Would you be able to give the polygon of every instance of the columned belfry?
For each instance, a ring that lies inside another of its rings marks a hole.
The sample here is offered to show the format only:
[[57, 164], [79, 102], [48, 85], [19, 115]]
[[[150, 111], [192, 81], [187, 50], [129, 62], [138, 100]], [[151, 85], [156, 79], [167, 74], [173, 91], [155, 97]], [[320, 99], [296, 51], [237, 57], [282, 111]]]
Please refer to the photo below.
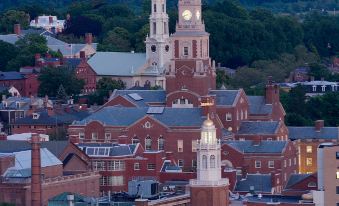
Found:
[[179, 14], [178, 21], [176, 25], [176, 32], [171, 37], [171, 42], [173, 50], [172, 53], [172, 61], [166, 72], [166, 89], [168, 93], [180, 90], [187, 90], [192, 92], [201, 96], [207, 95], [209, 90], [215, 89], [216, 85], [215, 80], [216, 75], [215, 72], [215, 64], [211, 62], [209, 55], [209, 33], [206, 32], [204, 23], [202, 19], [201, 0], [179, 0], [178, 6], [179, 10]]
[[149, 20], [150, 28], [150, 32], [145, 42], [146, 46], [146, 57], [150, 64], [157, 68], [161, 69], [165, 69], [166, 65], [168, 65], [171, 57], [171, 46], [169, 40], [169, 19], [168, 15], [166, 11], [166, 0], [152, 0], [151, 8], [152, 8], [151, 14]]
[[208, 115], [208, 119], [204, 121], [201, 131], [201, 139], [197, 143], [197, 179], [192, 180], [190, 181], [191, 199], [191, 205], [198, 206], [229, 206], [229, 189], [228, 187], [229, 183], [228, 179], [223, 179], [221, 176], [221, 144], [220, 140], [216, 138], [216, 129], [214, 124], [212, 120], [210, 120]]

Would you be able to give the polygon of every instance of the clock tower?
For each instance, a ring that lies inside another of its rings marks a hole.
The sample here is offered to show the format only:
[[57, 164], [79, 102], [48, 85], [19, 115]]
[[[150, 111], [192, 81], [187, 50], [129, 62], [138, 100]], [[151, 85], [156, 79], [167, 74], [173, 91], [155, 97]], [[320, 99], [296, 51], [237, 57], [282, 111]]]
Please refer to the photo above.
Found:
[[163, 69], [169, 64], [171, 57], [171, 47], [169, 39], [169, 28], [168, 21], [169, 23], [169, 18], [166, 12], [166, 0], [152, 0], [152, 11], [149, 20], [150, 28], [150, 32], [145, 41], [146, 47], [146, 57], [150, 64], [158, 68]]
[[179, 0], [178, 6], [179, 10], [179, 15], [175, 33], [171, 35], [172, 55], [172, 60], [166, 72], [166, 91], [169, 93], [181, 90], [185, 90], [200, 96], [208, 95], [209, 90], [215, 89], [216, 83], [215, 64], [211, 62], [209, 55], [209, 33], [206, 32], [204, 23], [202, 19], [201, 0]]

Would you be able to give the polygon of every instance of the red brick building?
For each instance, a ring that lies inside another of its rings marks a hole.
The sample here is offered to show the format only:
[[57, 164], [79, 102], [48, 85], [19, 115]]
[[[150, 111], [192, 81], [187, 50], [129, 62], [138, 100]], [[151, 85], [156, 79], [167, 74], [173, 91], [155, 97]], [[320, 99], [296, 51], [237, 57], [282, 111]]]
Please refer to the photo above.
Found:
[[18, 90], [20, 94], [16, 94], [19, 96], [29, 96], [34, 95], [32, 96], [37, 96], [38, 90], [39, 85], [38, 76], [37, 74], [27, 74], [16, 72], [0, 72], [0, 85], [3, 86], [9, 87], [13, 86], [14, 87]]
[[80, 64], [76, 67], [75, 72], [77, 78], [80, 79], [84, 80], [85, 84], [83, 89], [83, 93], [87, 94], [88, 93], [94, 92], [96, 89], [96, 81], [97, 75], [96, 73], [90, 66], [87, 62], [84, 51], [82, 51], [81, 53], [80, 51], [80, 56], [81, 60]]

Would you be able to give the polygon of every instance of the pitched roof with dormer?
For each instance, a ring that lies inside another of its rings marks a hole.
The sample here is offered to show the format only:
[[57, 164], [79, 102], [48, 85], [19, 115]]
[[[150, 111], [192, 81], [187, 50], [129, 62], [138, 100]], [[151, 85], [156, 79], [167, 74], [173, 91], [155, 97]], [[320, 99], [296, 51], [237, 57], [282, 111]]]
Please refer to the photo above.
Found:
[[288, 127], [289, 133], [289, 137], [291, 140], [306, 139], [329, 139], [327, 140], [338, 139], [339, 137], [339, 128], [337, 127], [324, 127], [317, 131], [315, 127], [290, 127], [292, 126]]
[[265, 135], [276, 134], [280, 126], [280, 122], [278, 121], [243, 121], [240, 126], [239, 131], [236, 133], [242, 135], [246, 134], [257, 135]]
[[284, 150], [288, 143], [287, 141], [261, 141], [258, 143], [254, 142], [256, 141], [248, 140], [244, 140], [246, 141], [226, 141], [222, 143], [225, 144], [231, 147], [240, 152], [245, 153], [261, 153], [259, 154], [266, 153], [275, 153], [282, 154]]
[[211, 95], [216, 95], [216, 105], [219, 106], [230, 106], [234, 104], [236, 100], [237, 97], [241, 91], [242, 90], [212, 90], [208, 93]]
[[147, 107], [149, 102], [150, 103], [158, 103], [162, 104], [165, 103], [166, 99], [166, 92], [163, 90], [115, 90], [112, 94], [110, 98], [110, 100], [111, 100], [118, 96], [122, 96], [123, 97], [134, 104], [140, 107]]

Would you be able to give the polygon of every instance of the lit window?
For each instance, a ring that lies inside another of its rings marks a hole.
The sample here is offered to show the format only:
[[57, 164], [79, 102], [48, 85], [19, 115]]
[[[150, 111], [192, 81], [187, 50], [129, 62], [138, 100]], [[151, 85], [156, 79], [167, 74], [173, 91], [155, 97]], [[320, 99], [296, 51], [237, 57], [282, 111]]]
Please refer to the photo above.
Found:
[[155, 164], [153, 163], [148, 163], [147, 165], [147, 169], [150, 170], [155, 170]]
[[308, 166], [312, 166], [312, 158], [306, 158], [306, 165]]
[[134, 170], [140, 170], [140, 163], [134, 163]]
[[306, 149], [307, 154], [308, 153], [312, 153], [312, 146], [307, 146]]
[[180, 159], [178, 161], [178, 165], [179, 167], [183, 167], [184, 165], [184, 160]]
[[227, 113], [226, 116], [226, 121], [232, 121], [232, 114], [231, 113]]
[[261, 168], [261, 161], [255, 161], [255, 168]]
[[192, 140], [192, 152], [196, 152], [197, 150], [197, 140]]
[[274, 168], [274, 161], [268, 161], [268, 167], [270, 168]]
[[178, 140], [177, 142], [177, 146], [178, 152], [183, 152], [183, 140]]

